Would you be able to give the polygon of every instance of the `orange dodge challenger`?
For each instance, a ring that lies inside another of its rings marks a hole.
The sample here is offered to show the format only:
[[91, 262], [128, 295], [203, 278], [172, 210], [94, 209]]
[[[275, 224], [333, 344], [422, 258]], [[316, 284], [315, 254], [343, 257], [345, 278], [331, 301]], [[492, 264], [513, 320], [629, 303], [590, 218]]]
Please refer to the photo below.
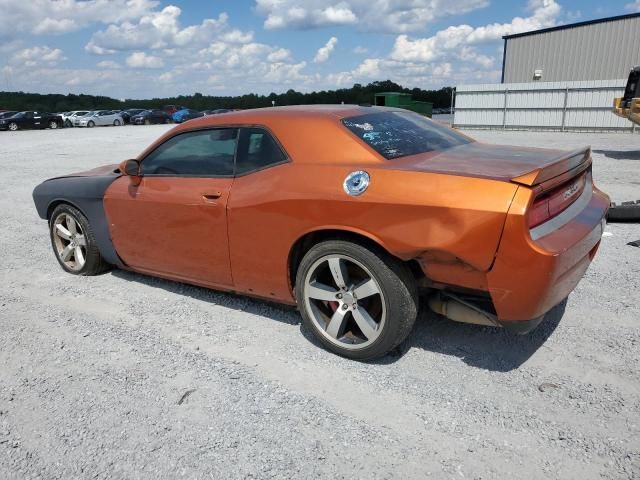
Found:
[[173, 128], [134, 159], [85, 172], [47, 180], [35, 188], [33, 195], [39, 215], [48, 220], [53, 251], [62, 268], [72, 274], [93, 275], [113, 266], [160, 277], [297, 305], [306, 326], [328, 350], [353, 359], [370, 359], [384, 355], [407, 337], [416, 319], [420, 294], [426, 294], [431, 309], [455, 321], [500, 326], [520, 334], [530, 331], [575, 288], [597, 252], [610, 199], [593, 185], [590, 148], [570, 152], [483, 144], [421, 116], [402, 109], [333, 105], [267, 108], [202, 117]]

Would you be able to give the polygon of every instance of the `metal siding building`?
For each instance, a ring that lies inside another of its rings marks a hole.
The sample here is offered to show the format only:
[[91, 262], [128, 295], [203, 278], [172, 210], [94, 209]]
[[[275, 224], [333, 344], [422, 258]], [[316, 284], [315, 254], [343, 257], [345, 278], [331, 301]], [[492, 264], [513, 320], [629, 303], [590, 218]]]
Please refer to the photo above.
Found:
[[[502, 83], [527, 83], [535, 80], [545, 82], [626, 79], [631, 68], [640, 64], [640, 13], [636, 13], [523, 33], [503, 37], [505, 42], [502, 78]], [[534, 79], [535, 70], [542, 70], [541, 78]]]

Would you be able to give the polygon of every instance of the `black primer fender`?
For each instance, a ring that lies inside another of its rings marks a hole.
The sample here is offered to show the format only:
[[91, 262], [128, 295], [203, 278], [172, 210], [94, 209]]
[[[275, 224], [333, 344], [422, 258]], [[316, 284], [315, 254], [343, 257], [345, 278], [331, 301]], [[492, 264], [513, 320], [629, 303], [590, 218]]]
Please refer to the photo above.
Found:
[[79, 209], [88, 219], [93, 230], [98, 248], [104, 260], [111, 264], [122, 267], [124, 263], [118, 256], [111, 239], [103, 202], [105, 191], [120, 175], [115, 173], [110, 175], [88, 176], [73, 176], [48, 179], [34, 188], [33, 197], [38, 214], [42, 219], [47, 219], [52, 205], [56, 203], [68, 203]]

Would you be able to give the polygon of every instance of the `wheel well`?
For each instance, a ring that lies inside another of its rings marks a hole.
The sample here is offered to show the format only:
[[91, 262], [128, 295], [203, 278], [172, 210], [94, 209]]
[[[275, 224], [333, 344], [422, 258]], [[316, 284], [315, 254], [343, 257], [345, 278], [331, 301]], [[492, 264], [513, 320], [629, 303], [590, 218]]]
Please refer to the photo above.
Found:
[[308, 233], [296, 241], [290, 251], [288, 260], [290, 285], [291, 289], [295, 290], [295, 285], [298, 266], [306, 253], [315, 245], [322, 242], [330, 240], [341, 240], [346, 241], [367, 247], [373, 250], [381, 251], [397, 259], [408, 267], [411, 272], [417, 280], [424, 278], [425, 276], [418, 262], [414, 260], [405, 261], [396, 257], [375, 241], [363, 235], [353, 232], [341, 230], [322, 230]]
[[66, 200], [55, 200], [50, 203], [47, 209], [46, 219], [49, 221], [51, 220], [51, 216], [54, 210], [60, 205], [65, 204], [75, 208], [81, 212], [82, 214], [86, 216], [83, 210], [76, 205]]

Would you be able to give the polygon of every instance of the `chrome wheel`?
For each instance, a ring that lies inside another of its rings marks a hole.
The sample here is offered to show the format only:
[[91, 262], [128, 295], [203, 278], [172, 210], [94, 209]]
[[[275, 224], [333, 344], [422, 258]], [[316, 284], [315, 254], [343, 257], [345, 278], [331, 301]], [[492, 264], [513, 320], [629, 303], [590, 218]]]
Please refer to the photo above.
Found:
[[9, 128], [10, 131], [17, 131], [18, 129], [18, 127], [17, 123], [13, 122], [11, 123], [10, 123], [8, 128]]
[[312, 321], [317, 330], [332, 343], [342, 348], [353, 350], [364, 348], [374, 343], [383, 330], [387, 315], [385, 298], [379, 283], [365, 266], [356, 260], [345, 255], [333, 254], [318, 259], [309, 270], [304, 282], [303, 291], [305, 306]]
[[51, 121], [49, 125], [50, 128], [53, 129], [57, 129], [58, 127], [58, 126], [57, 122], [53, 121]]
[[72, 216], [66, 213], [61, 213], [55, 220], [53, 226], [53, 239], [57, 254], [61, 262], [68, 268], [73, 271], [78, 271], [82, 269], [86, 263], [87, 247], [86, 238], [79, 222]]

